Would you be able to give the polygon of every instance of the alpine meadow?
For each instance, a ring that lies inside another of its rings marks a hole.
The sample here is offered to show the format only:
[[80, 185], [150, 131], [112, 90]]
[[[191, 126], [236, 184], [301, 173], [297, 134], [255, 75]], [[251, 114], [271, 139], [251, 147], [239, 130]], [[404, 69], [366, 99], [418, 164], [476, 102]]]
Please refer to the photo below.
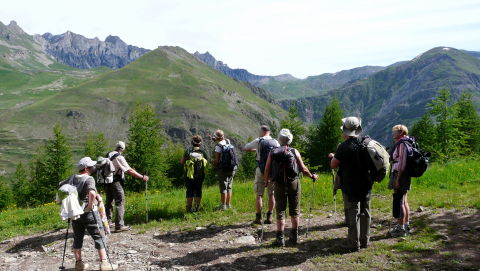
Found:
[[[381, 30], [398, 16], [406, 16], [403, 25], [421, 18], [444, 18], [440, 9], [427, 14], [405, 15], [394, 5], [383, 16], [352, 10], [354, 3], [325, 5], [339, 19], [322, 12], [308, 17], [309, 9], [320, 11], [317, 3], [257, 3], [245, 14], [226, 3], [192, 3], [183, 15], [176, 11], [186, 3], [154, 3], [144, 0], [127, 9], [122, 0], [106, 11], [102, 2], [91, 15], [78, 5], [78, 13], [93, 22], [78, 27], [79, 16], [48, 18], [57, 22], [64, 33], [27, 34], [45, 30], [31, 18], [0, 24], [0, 270], [310, 270], [478, 270], [480, 259], [480, 54], [460, 37], [471, 37], [479, 20], [456, 26], [459, 41], [444, 45], [438, 40], [419, 39], [409, 26], [390, 30], [416, 46], [370, 39], [370, 31], [386, 40], [392, 36]], [[274, 56], [282, 60], [271, 62], [271, 70], [279, 73], [265, 75], [262, 62]], [[305, 25], [332, 26], [328, 19], [340, 24], [319, 34]], [[255, 39], [257, 53], [248, 46], [239, 50], [241, 43]], [[249, 67], [232, 68], [225, 63], [243, 63], [255, 60]], [[299, 78], [303, 65], [313, 69], [310, 76]], [[55, 13], [66, 14], [64, 4], [52, 7]], [[323, 71], [335, 60], [342, 69]], [[175, 27], [167, 29], [173, 19], [166, 12], [178, 15]], [[465, 6], [450, 11], [459, 20], [458, 12], [468, 12]], [[451, 31], [453, 19], [445, 18], [445, 31]], [[230, 22], [240, 15], [243, 25]], [[283, 65], [290, 65], [292, 74], [285, 73]], [[344, 37], [351, 27], [359, 32]], [[288, 27], [276, 17], [288, 19]], [[164, 45], [148, 45], [161, 39]], [[102, 32], [117, 32], [122, 38]], [[292, 66], [292, 57], [302, 65]], [[319, 42], [336, 44], [321, 47]], [[136, 39], [141, 33], [149, 38]], [[398, 55], [384, 56], [395, 50]], [[365, 22], [356, 26], [354, 20]]]

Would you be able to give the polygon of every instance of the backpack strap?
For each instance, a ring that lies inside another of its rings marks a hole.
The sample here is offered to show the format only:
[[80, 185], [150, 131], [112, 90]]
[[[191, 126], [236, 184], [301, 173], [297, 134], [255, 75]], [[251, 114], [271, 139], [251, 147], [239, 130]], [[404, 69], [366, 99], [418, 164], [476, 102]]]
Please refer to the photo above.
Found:
[[113, 156], [109, 158], [110, 160], [111, 161], [112, 161], [118, 157], [119, 156], [121, 156], [121, 153], [117, 152], [117, 153], [113, 155]]

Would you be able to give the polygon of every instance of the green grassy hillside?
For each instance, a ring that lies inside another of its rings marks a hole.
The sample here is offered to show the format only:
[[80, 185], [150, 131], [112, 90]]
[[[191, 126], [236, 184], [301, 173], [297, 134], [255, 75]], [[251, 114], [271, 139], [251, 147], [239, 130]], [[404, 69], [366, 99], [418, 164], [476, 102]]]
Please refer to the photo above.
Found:
[[[390, 131], [392, 126], [399, 123], [410, 125], [424, 113], [426, 104], [435, 96], [440, 87], [446, 85], [453, 90], [455, 99], [464, 88], [472, 90], [477, 101], [480, 96], [480, 59], [453, 48], [438, 47], [430, 50], [418, 56], [412, 60], [400, 66], [387, 68], [366, 78], [347, 83], [340, 88], [332, 90], [326, 94], [294, 100], [300, 109], [303, 119], [310, 123], [314, 122], [320, 119], [326, 103], [335, 95], [340, 99], [345, 115], [354, 115], [362, 117], [366, 132], [380, 141], [385, 143], [390, 142], [391, 136]], [[282, 108], [288, 108], [292, 101], [288, 100], [282, 102]]]
[[[133, 106], [138, 102], [149, 103], [155, 107], [164, 124], [164, 129], [173, 142], [188, 143], [192, 134], [199, 134], [203, 136], [219, 128], [224, 130], [229, 138], [238, 146], [251, 135], [255, 135], [260, 124], [271, 123], [274, 119], [282, 117], [284, 111], [279, 107], [262, 99], [258, 89], [253, 90], [229, 77], [208, 66], [181, 48], [177, 47], [160, 47], [121, 69], [100, 75], [83, 84], [64, 89], [50, 97], [18, 109], [0, 124], [0, 132], [3, 148], [0, 161], [6, 171], [12, 171], [13, 163], [27, 157], [33, 146], [32, 142], [37, 142], [48, 138], [55, 123], [59, 123], [71, 139], [75, 150], [80, 151], [86, 134], [102, 132], [112, 141], [126, 140], [127, 120]], [[207, 141], [207, 147], [214, 145]]]

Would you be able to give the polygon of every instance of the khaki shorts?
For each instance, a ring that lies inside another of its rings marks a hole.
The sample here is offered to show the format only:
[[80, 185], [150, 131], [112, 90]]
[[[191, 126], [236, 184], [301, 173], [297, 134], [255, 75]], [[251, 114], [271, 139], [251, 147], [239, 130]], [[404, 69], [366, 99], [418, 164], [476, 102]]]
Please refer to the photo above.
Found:
[[[275, 194], [275, 200], [277, 215], [277, 220], [281, 220], [285, 219], [286, 215], [287, 202], [288, 200], [289, 214], [292, 217], [300, 217], [300, 207], [301, 187], [299, 179], [298, 179], [286, 184], [282, 183], [276, 183], [274, 186]], [[284, 193], [287, 187], [287, 195]]]
[[235, 171], [229, 172], [224, 172], [223, 169], [217, 169], [217, 177], [218, 177], [220, 193], [231, 193], [232, 191], [232, 186], [233, 180], [235, 173]]
[[[262, 175], [260, 168], [257, 167], [255, 173], [254, 193], [257, 195], [263, 196], [263, 195], [265, 192], [265, 178], [263, 173]], [[273, 181], [270, 181], [267, 187], [267, 194], [270, 195], [274, 194]]]

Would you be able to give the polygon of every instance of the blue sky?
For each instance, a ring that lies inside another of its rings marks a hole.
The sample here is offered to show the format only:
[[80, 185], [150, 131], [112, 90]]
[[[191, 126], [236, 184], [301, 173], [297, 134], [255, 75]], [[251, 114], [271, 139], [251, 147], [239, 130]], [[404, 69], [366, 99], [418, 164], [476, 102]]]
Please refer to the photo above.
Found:
[[388, 65], [397, 61], [408, 60], [425, 51], [438, 46], [445, 46], [476, 51], [480, 51], [480, 1], [459, 0], [455, 1], [406, 0], [402, 1], [323, 1], [319, 0], [307, 1], [249, 1], [167, 1], [151, 0], [123, 1], [90, 0], [76, 1], [54, 0], [18, 0], [2, 3], [0, 10], [0, 21], [7, 23], [14, 19], [28, 34], [42, 34], [46, 32], [61, 34], [68, 30], [92, 38], [97, 37], [103, 40], [109, 35], [117, 35], [129, 44], [151, 49], [161, 45], [181, 46], [191, 53], [207, 51], [233, 68], [244, 68], [255, 74], [274, 75], [289, 73], [299, 78], [368, 65]]

